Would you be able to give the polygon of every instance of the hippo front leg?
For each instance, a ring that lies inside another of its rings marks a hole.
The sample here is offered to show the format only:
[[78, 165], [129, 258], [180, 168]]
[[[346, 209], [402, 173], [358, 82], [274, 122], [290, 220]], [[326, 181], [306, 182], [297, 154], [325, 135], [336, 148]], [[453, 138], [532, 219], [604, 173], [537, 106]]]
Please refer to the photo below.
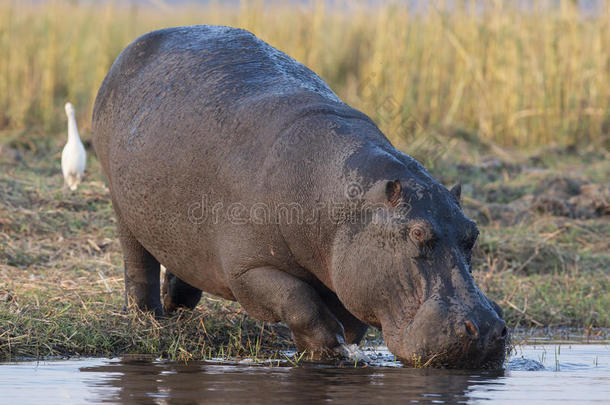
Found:
[[345, 338], [347, 344], [354, 344], [358, 345], [368, 330], [369, 326], [359, 320], [345, 308], [338, 298], [335, 293], [329, 291], [325, 294], [320, 294], [326, 305], [342, 324], [344, 330]]
[[231, 288], [237, 300], [246, 310], [250, 314], [261, 321], [274, 322], [283, 321], [291, 330], [296, 345], [299, 351], [307, 350], [318, 353], [329, 353], [345, 344], [344, 330], [341, 324], [324, 303], [316, 291], [307, 283], [293, 276], [273, 268], [262, 267], [250, 270], [233, 280]]

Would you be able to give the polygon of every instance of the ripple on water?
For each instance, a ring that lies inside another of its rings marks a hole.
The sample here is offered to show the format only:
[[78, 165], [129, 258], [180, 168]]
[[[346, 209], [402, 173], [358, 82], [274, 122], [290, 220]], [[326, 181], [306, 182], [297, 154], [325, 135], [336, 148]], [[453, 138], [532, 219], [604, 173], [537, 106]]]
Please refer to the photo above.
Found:
[[505, 367], [507, 370], [518, 371], [540, 371], [545, 369], [544, 365], [538, 361], [526, 358], [521, 357], [519, 358], [514, 358], [508, 361]]
[[325, 402], [346, 403], [362, 402], [397, 403], [481, 403], [532, 404], [561, 402], [566, 403], [605, 403], [610, 396], [610, 345], [536, 345], [517, 347], [515, 355], [507, 362], [505, 370], [445, 370], [404, 368], [385, 347], [360, 349], [369, 359], [369, 363], [351, 362], [336, 363], [302, 362], [296, 368], [291, 361], [259, 362], [202, 362], [176, 363], [151, 359], [91, 359], [0, 364], [0, 403], [164, 403], [293, 403]]

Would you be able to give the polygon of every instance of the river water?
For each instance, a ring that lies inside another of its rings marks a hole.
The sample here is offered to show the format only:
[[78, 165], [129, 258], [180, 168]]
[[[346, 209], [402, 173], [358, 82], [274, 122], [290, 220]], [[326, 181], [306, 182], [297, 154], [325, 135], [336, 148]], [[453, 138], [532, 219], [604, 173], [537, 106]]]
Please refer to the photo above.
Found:
[[402, 368], [384, 348], [376, 348], [377, 359], [365, 367], [350, 365], [326, 365], [302, 362], [296, 367], [287, 362], [254, 365], [250, 362], [190, 362], [186, 364], [156, 360], [116, 359], [87, 359], [0, 363], [0, 403], [12, 404], [43, 403], [47, 404], [116, 403], [121, 404], [144, 403], [169, 404], [202, 403], [227, 404], [254, 403], [314, 403], [323, 402], [346, 403], [412, 403], [427, 404], [460, 403], [476, 404], [491, 403], [521, 404], [610, 403], [610, 344], [546, 344], [518, 346], [503, 371], [466, 371]]

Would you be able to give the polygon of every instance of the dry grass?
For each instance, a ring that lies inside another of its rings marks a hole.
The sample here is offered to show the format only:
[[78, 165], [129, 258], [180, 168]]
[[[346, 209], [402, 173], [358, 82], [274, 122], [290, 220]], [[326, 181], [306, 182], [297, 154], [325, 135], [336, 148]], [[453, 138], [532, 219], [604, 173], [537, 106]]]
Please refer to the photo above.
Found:
[[[122, 260], [108, 192], [102, 181], [99, 164], [95, 156], [90, 156], [86, 180], [76, 193], [64, 193], [59, 165], [60, 144], [53, 144], [48, 151], [24, 152], [21, 161], [2, 161], [8, 154], [0, 154], [0, 359], [77, 354], [107, 356], [129, 353], [150, 354], [185, 360], [224, 356], [281, 357], [280, 350], [291, 346], [290, 335], [285, 328], [262, 324], [247, 316], [238, 304], [206, 296], [196, 310], [159, 320], [135, 310], [123, 312], [123, 285]], [[504, 308], [507, 321], [511, 327], [553, 327], [606, 328], [610, 327], [610, 286], [609, 223], [607, 215], [567, 216], [535, 209], [536, 194], [548, 195], [551, 188], [542, 186], [569, 171], [571, 178], [596, 185], [610, 169], [610, 160], [602, 153], [573, 153], [558, 160], [540, 162], [535, 158], [511, 164], [501, 161], [491, 169], [487, 158], [478, 158], [478, 151], [464, 164], [440, 160], [430, 162], [436, 175], [448, 184], [465, 177], [465, 211], [475, 219], [484, 210], [487, 219], [479, 218], [481, 236], [475, 252], [475, 275], [481, 288]], [[496, 176], [507, 177], [506, 181], [496, 185]], [[379, 333], [371, 329], [369, 338], [378, 339]], [[476, 150], [478, 145], [457, 146]], [[490, 192], [494, 187], [503, 191]]]
[[[311, 6], [274, 6], [272, 13], [259, 2], [244, 1], [236, 10], [216, 5], [161, 10], [104, 2], [79, 3], [56, 0], [30, 6], [18, 1], [0, 2], [0, 359], [74, 354], [106, 356], [127, 353], [147, 353], [179, 359], [234, 355], [242, 356], [275, 355], [290, 344], [286, 331], [256, 323], [236, 305], [205, 296], [197, 310], [158, 320], [136, 311], [122, 312], [123, 279], [121, 257], [110, 203], [97, 160], [90, 149], [86, 181], [76, 194], [63, 193], [59, 161], [64, 124], [63, 103], [70, 99], [77, 107], [79, 125], [88, 148], [91, 108], [97, 88], [117, 53], [137, 35], [160, 27], [201, 23], [227, 24], [246, 28], [316, 70], [345, 101], [369, 114], [400, 149], [415, 156], [446, 184], [464, 183], [464, 210], [480, 224], [481, 236], [475, 255], [475, 275], [483, 290], [503, 306], [510, 326], [610, 328], [609, 188], [610, 158], [607, 153], [610, 103], [610, 8], [590, 17], [581, 16], [569, 0], [556, 9], [543, 6], [528, 12], [510, 6], [511, 2], [488, 2], [484, 13], [474, 13], [462, 6], [451, 12], [433, 7], [419, 13], [397, 4], [367, 10], [352, 3], [347, 9], [318, 2]], [[510, 152], [498, 145], [547, 146], [540, 154]], [[549, 144], [580, 144], [578, 148], [547, 148]]]
[[281, 328], [262, 325], [248, 317], [239, 305], [205, 296], [196, 312], [183, 312], [158, 320], [149, 314], [135, 310], [123, 311], [123, 287], [122, 261], [107, 189], [100, 180], [100, 169], [95, 158], [90, 159], [88, 181], [73, 195], [62, 190], [62, 180], [57, 161], [59, 155], [48, 158], [38, 157], [29, 162], [37, 166], [2, 165], [0, 181], [0, 291], [0, 359], [64, 355], [84, 355], [107, 356], [131, 353], [149, 353], [177, 360], [240, 356], [280, 356], [279, 351], [290, 344], [290, 334]]
[[320, 74], [345, 101], [369, 114], [395, 143], [410, 147], [436, 134], [460, 131], [483, 140], [505, 145], [529, 146], [553, 143], [565, 144], [595, 141], [608, 145], [610, 89], [610, 7], [605, 3], [597, 14], [581, 15], [574, 1], [537, 1], [531, 10], [515, 6], [513, 2], [482, 0], [483, 10], [474, 6], [475, 2], [457, 1], [451, 11], [439, 1], [422, 10], [411, 10], [406, 5], [385, 3], [378, 7], [367, 7], [356, 1], [336, 2], [312, 1], [309, 5], [245, 1], [238, 7], [224, 7], [214, 2], [206, 6], [165, 7], [125, 5], [120, 2], [80, 2], [53, 0], [34, 4], [13, 0], [0, 2], [0, 128], [10, 134], [27, 129], [58, 130], [63, 124], [63, 103], [69, 99], [76, 105], [80, 127], [88, 130], [94, 97], [101, 81], [120, 50], [140, 34], [163, 27], [194, 24], [222, 24], [245, 28], [307, 65]]

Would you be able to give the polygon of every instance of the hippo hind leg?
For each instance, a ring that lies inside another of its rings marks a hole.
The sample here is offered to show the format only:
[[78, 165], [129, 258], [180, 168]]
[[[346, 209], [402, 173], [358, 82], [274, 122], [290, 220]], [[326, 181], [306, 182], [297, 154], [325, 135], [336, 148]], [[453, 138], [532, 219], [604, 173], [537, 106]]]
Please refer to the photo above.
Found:
[[139, 242], [129, 230], [117, 212], [117, 223], [120, 241], [124, 259], [125, 271], [125, 296], [126, 308], [132, 302], [136, 304], [140, 309], [152, 311], [157, 315], [162, 315], [162, 309], [160, 299], [160, 267], [159, 263]]
[[166, 269], [161, 291], [163, 303], [163, 308], [165, 313], [169, 313], [173, 312], [178, 308], [194, 309], [200, 301], [202, 295], [202, 291], [190, 285], [182, 280]]

